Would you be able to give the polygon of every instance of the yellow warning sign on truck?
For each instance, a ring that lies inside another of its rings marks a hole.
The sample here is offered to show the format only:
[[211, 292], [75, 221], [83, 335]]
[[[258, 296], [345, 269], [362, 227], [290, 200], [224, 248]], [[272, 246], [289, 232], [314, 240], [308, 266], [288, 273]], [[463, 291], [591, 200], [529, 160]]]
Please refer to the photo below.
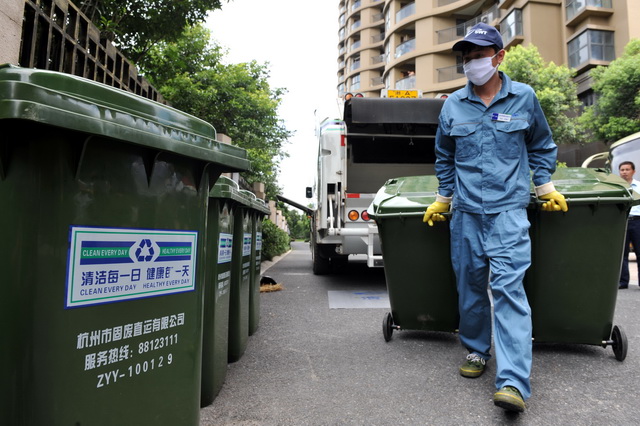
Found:
[[390, 98], [416, 98], [420, 97], [419, 95], [419, 91], [417, 90], [387, 90], [387, 97]]

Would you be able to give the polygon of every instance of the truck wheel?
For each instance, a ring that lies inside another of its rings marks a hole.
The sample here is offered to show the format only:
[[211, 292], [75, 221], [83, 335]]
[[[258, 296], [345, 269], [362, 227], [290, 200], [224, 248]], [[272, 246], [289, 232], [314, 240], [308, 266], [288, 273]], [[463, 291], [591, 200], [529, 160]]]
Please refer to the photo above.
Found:
[[324, 275], [329, 273], [331, 269], [330, 260], [329, 258], [323, 256], [320, 245], [313, 243], [312, 253], [313, 273], [316, 275]]

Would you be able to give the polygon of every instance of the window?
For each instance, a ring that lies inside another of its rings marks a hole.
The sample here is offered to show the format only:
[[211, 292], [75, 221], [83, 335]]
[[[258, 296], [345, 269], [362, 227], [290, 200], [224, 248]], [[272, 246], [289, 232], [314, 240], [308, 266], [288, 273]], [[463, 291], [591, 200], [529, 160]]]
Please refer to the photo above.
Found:
[[587, 6], [605, 8], [612, 8], [612, 0], [566, 0], [566, 16], [567, 20], [571, 20], [575, 16], [582, 10], [586, 8]]
[[578, 96], [579, 101], [580, 100], [583, 106], [584, 107], [588, 106], [592, 106], [595, 102], [595, 95], [594, 91], [591, 89], [579, 95]]
[[611, 61], [615, 59], [614, 42], [614, 32], [594, 30], [586, 30], [578, 36], [568, 43], [569, 68], [577, 68], [581, 65], [591, 61]]
[[358, 55], [354, 57], [353, 58], [351, 61], [351, 71], [353, 71], [361, 67], [360, 56]]
[[456, 19], [456, 24], [455, 29], [457, 38], [458, 37], [463, 37], [466, 35], [465, 32], [465, 26], [466, 20], [464, 19]]
[[359, 74], [352, 76], [351, 81], [350, 90], [352, 91], [359, 90], [360, 88], [360, 74]]
[[519, 9], [515, 9], [500, 23], [501, 33], [502, 38], [505, 45], [509, 44], [515, 37], [523, 35], [523, 30], [522, 11]]

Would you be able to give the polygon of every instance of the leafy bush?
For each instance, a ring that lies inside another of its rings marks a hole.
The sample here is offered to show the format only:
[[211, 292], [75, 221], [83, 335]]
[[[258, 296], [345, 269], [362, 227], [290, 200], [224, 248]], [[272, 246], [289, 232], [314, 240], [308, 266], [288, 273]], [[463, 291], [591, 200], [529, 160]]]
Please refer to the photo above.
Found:
[[274, 223], [267, 219], [265, 219], [262, 224], [262, 254], [263, 260], [272, 260], [274, 257], [284, 253], [290, 249], [290, 237], [286, 232], [278, 228]]

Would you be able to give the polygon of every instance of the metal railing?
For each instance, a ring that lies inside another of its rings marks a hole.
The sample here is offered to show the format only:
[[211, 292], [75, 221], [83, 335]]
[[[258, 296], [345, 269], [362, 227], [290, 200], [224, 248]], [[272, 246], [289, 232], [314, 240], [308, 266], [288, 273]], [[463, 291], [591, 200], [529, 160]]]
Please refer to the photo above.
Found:
[[416, 9], [416, 5], [415, 2], [414, 2], [405, 6], [396, 13], [395, 20], [396, 23], [400, 22], [400, 21], [409, 16], [414, 14]]
[[416, 87], [416, 78], [414, 74], [413, 76], [409, 76], [402, 79], [396, 81], [395, 86], [396, 89], [401, 90], [405, 90], [412, 89]]
[[371, 41], [372, 43], [376, 43], [384, 40], [385, 34], [386, 33], [382, 33], [372, 36], [371, 37]]
[[407, 41], [395, 47], [395, 58], [398, 58], [403, 55], [415, 50], [416, 48], [416, 40], [415, 38]]
[[155, 101], [167, 103], [152, 85], [138, 73], [137, 69], [108, 39], [101, 37], [100, 32], [84, 14], [73, 4], [65, 0], [26, 0], [23, 19], [22, 42], [19, 60], [19, 65], [26, 68], [35, 68], [56, 71], [79, 76], [146, 97]]
[[437, 69], [438, 82], [444, 82], [453, 80], [465, 77], [462, 65], [455, 65], [453, 66], [445, 67]]

